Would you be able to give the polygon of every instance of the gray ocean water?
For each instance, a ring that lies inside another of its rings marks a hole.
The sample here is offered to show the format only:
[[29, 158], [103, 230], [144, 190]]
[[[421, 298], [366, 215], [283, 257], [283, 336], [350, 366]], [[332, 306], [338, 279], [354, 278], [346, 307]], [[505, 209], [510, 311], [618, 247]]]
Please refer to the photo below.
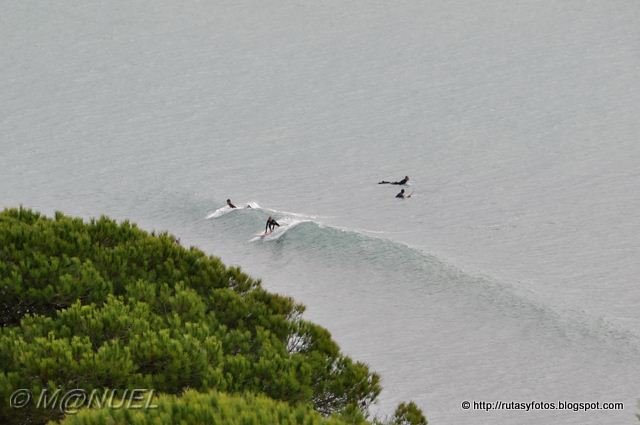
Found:
[[[640, 4], [636, 0], [398, 1], [146, 1], [3, 1], [0, 16], [0, 207], [23, 205], [50, 214], [57, 210], [88, 218], [105, 214], [176, 234], [185, 245], [194, 245], [262, 279], [265, 288], [292, 296], [308, 306], [306, 316], [328, 328], [346, 352], [381, 373], [385, 390], [375, 411], [388, 415], [400, 400], [415, 399], [433, 424], [633, 424], [640, 392], [640, 195]], [[625, 402], [623, 411], [482, 411], [461, 409], [461, 401]], [[410, 175], [412, 199], [395, 200], [396, 187], [375, 184], [382, 179], [398, 179]], [[255, 240], [269, 213], [286, 226], [270, 238]], [[255, 201], [261, 208], [215, 213], [229, 197], [239, 206]]]

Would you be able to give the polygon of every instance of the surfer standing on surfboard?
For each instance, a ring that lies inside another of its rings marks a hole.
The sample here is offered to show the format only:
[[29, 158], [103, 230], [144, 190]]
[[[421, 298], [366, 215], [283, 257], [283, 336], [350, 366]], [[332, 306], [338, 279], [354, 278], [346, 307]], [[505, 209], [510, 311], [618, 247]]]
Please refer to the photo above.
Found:
[[279, 223], [270, 216], [269, 216], [267, 220], [265, 230], [265, 234], [268, 233], [272, 232], [275, 228], [276, 226], [279, 227], [280, 227]]
[[384, 180], [379, 182], [378, 184], [384, 184], [401, 185], [405, 185], [409, 180], [409, 176], [405, 176], [402, 180], [394, 182], [384, 181]]

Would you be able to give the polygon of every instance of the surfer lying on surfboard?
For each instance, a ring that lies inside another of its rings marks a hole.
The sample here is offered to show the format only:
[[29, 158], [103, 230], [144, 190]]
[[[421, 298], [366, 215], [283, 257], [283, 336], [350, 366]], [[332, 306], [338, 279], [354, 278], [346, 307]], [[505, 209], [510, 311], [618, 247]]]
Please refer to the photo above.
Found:
[[409, 180], [409, 176], [405, 176], [402, 180], [394, 182], [385, 181], [385, 180], [379, 182], [378, 184], [384, 184], [401, 185], [405, 185]]
[[267, 220], [265, 230], [265, 234], [272, 232], [275, 228], [276, 226], [280, 228], [280, 224], [274, 219], [270, 216], [269, 216]]
[[[226, 201], [227, 206], [233, 209], [238, 208], [230, 201], [232, 200], [228, 199]], [[244, 208], [252, 208], [250, 204], [246, 204], [248, 205]]]

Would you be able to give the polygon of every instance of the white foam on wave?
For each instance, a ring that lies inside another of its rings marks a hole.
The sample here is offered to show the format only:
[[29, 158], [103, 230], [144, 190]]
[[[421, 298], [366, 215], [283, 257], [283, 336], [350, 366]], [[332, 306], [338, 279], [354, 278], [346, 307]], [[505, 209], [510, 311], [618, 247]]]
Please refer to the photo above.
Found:
[[329, 218], [328, 216], [312, 215], [300, 213], [285, 211], [274, 209], [266, 208], [262, 208], [262, 210], [275, 214], [280, 214], [288, 216], [297, 217], [301, 218], [306, 219], [314, 220], [322, 218]]
[[218, 209], [211, 213], [206, 216], [206, 219], [218, 218], [231, 212], [235, 210], [231, 208], [225, 205], [225, 206]]

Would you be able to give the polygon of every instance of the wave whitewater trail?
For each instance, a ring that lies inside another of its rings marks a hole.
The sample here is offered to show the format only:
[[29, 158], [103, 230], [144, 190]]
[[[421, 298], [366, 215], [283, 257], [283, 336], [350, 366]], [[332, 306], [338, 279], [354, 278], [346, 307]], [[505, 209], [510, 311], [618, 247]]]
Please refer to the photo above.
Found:
[[[280, 248], [294, 254], [320, 256], [330, 263], [365, 263], [368, 269], [378, 269], [382, 271], [399, 270], [407, 281], [419, 282], [428, 287], [428, 294], [444, 293], [452, 296], [464, 298], [475, 304], [482, 304], [510, 318], [532, 323], [543, 332], [552, 332], [574, 343], [586, 339], [626, 356], [640, 359], [640, 335], [617, 327], [606, 319], [592, 316], [583, 311], [558, 309], [540, 300], [534, 292], [484, 276], [474, 276], [422, 250], [385, 237], [388, 232], [340, 227], [323, 223], [320, 219], [325, 217], [296, 213], [261, 207], [258, 203], [253, 201], [243, 205], [251, 205], [251, 208], [236, 208], [222, 207], [207, 215], [206, 219], [216, 219], [242, 236], [249, 236], [248, 242], [277, 242]], [[282, 225], [271, 233], [264, 235], [264, 223], [270, 214]]]

